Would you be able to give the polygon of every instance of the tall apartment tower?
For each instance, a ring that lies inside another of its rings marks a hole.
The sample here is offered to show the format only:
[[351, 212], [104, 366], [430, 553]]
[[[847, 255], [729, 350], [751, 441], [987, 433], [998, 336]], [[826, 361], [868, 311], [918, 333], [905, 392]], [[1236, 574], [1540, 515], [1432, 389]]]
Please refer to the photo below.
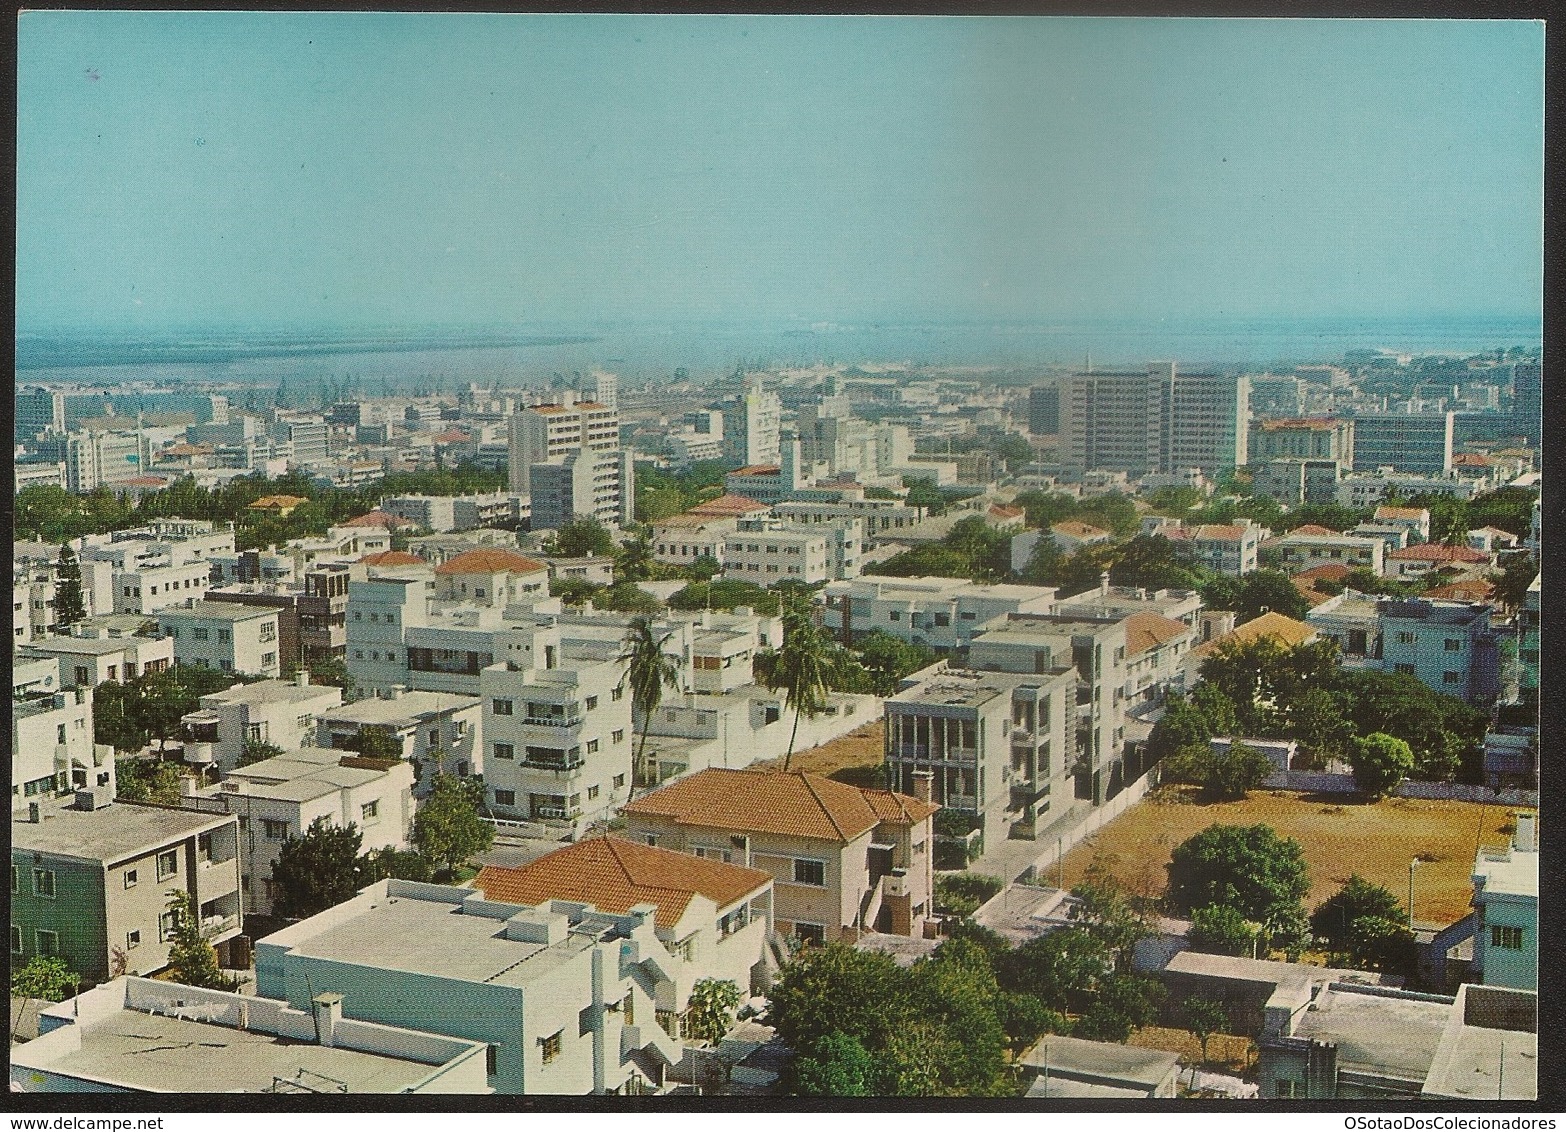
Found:
[[17, 440], [30, 440], [44, 432], [64, 433], [65, 429], [65, 393], [36, 386], [17, 390], [14, 403], [14, 433]]
[[778, 465], [781, 460], [779, 435], [783, 407], [778, 396], [762, 387], [760, 376], [747, 378], [747, 387], [731, 417], [726, 411], [724, 441], [726, 458], [743, 466]]
[[1512, 427], [1527, 437], [1529, 444], [1542, 445], [1542, 362], [1518, 362], [1513, 366], [1511, 408], [1514, 423]]
[[618, 378], [615, 374], [603, 371], [594, 371], [594, 400], [605, 407], [618, 411]]
[[1174, 362], [1149, 362], [1145, 372], [1126, 371], [1078, 373], [1061, 381], [1058, 408], [1063, 462], [1084, 469], [1122, 470], [1134, 475], [1196, 467], [1211, 473], [1245, 464], [1248, 450], [1249, 378], [1208, 373], [1180, 374]]
[[1430, 475], [1445, 475], [1453, 469], [1454, 412], [1448, 411], [1439, 413], [1356, 413], [1353, 417], [1354, 436], [1353, 467], [1356, 471], [1375, 471], [1382, 467], [1394, 467], [1397, 471]]
[[1031, 387], [1029, 393], [1028, 431], [1035, 436], [1058, 435], [1060, 428], [1061, 384], [1057, 381], [1052, 381]]
[[510, 490], [518, 494], [528, 494], [531, 488], [530, 471], [532, 465], [552, 461], [576, 450], [608, 451], [619, 448], [619, 423], [617, 410], [595, 401], [578, 401], [573, 391], [563, 391], [560, 403], [521, 408], [510, 417], [509, 445]]

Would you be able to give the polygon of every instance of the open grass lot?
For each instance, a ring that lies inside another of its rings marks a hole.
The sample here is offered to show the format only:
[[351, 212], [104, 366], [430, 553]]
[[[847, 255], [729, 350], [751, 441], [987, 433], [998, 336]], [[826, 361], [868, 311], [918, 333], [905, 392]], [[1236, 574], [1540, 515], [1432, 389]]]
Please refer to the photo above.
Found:
[[[1202, 1065], [1200, 1044], [1195, 1035], [1186, 1030], [1150, 1025], [1134, 1031], [1126, 1044], [1133, 1047], [1163, 1051], [1181, 1055], [1187, 1064]], [[1209, 1037], [1205, 1067], [1214, 1071], [1242, 1075], [1251, 1069], [1251, 1039], [1227, 1034], [1214, 1034]]]
[[[884, 721], [879, 719], [823, 745], [795, 754], [790, 764], [790, 770], [800, 770], [831, 777], [839, 772], [859, 770], [865, 773], [872, 772], [882, 764], [884, 757]], [[783, 759], [755, 763], [757, 769], [782, 769]], [[850, 773], [846, 778], [858, 782], [860, 776]], [[869, 784], [869, 777], [860, 784]]]
[[1465, 916], [1472, 896], [1471, 869], [1477, 846], [1504, 847], [1509, 841], [1501, 827], [1511, 824], [1513, 809], [1501, 805], [1393, 798], [1374, 803], [1356, 802], [1352, 796], [1309, 795], [1278, 791], [1258, 791], [1242, 802], [1199, 804], [1191, 800], [1190, 792], [1165, 791], [1132, 808], [1067, 854], [1063, 869], [1066, 887], [1079, 882], [1095, 858], [1132, 891], [1151, 896], [1161, 895], [1171, 851], [1184, 840], [1212, 824], [1265, 824], [1302, 843], [1312, 885], [1305, 901], [1308, 911], [1331, 895], [1354, 872], [1406, 899], [1409, 861], [1417, 855], [1423, 860], [1416, 873], [1415, 920], [1448, 923]]

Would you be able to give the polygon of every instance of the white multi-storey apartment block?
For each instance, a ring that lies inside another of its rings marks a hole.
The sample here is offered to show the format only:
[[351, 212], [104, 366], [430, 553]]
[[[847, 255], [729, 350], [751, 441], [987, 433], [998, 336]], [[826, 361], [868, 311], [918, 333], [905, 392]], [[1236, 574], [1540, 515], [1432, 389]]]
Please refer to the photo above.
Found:
[[183, 606], [164, 609], [157, 612], [160, 634], [173, 640], [175, 663], [228, 672], [275, 677], [280, 676], [278, 611], [274, 609], [230, 603], [194, 601]]
[[330, 685], [309, 685], [307, 674], [301, 673], [294, 681], [270, 680], [240, 685], [201, 697], [199, 709], [182, 717], [181, 724], [186, 736], [186, 761], [201, 766], [215, 765], [221, 774], [227, 774], [239, 764], [246, 742], [265, 742], [287, 751], [315, 745], [319, 716], [342, 704], [342, 690]]
[[395, 691], [387, 698], [366, 698], [325, 711], [319, 718], [316, 742], [320, 747], [341, 750], [359, 750], [365, 730], [378, 729], [395, 743], [414, 768], [417, 794], [426, 795], [436, 774], [475, 776], [483, 774], [482, 702], [478, 697], [427, 691]]
[[1055, 588], [1017, 585], [980, 585], [964, 579], [864, 577], [853, 580], [830, 582], [815, 598], [822, 611], [822, 625], [835, 637], [847, 643], [877, 629], [907, 641], [940, 649], [954, 649], [968, 642], [984, 624], [1012, 612], [1043, 613], [1054, 607]]

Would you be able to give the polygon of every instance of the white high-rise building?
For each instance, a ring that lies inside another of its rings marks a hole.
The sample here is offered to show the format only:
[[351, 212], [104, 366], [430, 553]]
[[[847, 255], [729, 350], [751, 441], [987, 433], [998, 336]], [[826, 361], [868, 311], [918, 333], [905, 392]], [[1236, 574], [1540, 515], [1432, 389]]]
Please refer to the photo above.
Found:
[[1174, 362], [1149, 362], [1145, 372], [1081, 373], [1062, 380], [1059, 410], [1063, 463], [1085, 469], [1122, 470], [1138, 476], [1152, 472], [1171, 473], [1180, 468], [1197, 467], [1210, 474], [1246, 464], [1248, 452], [1249, 378], [1208, 373], [1179, 373]]
[[531, 494], [531, 468], [537, 464], [557, 462], [573, 451], [611, 452], [620, 448], [618, 411], [597, 401], [577, 401], [574, 392], [564, 391], [561, 403], [522, 408], [510, 417], [509, 446], [510, 489], [515, 495]]
[[760, 376], [748, 378], [747, 388], [732, 415], [726, 413], [724, 442], [727, 458], [744, 466], [777, 466], [781, 463], [780, 432], [782, 413], [781, 401], [776, 394], [762, 387]]

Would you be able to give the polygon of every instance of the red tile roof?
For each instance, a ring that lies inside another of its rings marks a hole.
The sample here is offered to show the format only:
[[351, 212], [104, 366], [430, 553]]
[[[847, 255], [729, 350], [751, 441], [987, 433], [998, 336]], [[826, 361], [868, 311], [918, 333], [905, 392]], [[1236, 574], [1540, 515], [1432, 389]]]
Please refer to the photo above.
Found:
[[1489, 556], [1467, 547], [1459, 546], [1449, 546], [1438, 543], [1426, 543], [1393, 551], [1388, 555], [1389, 559], [1400, 561], [1455, 562], [1468, 563], [1483, 563], [1489, 561]]
[[455, 556], [435, 568], [435, 573], [442, 575], [469, 574], [491, 574], [503, 572], [526, 574], [548, 570], [546, 563], [500, 548], [479, 548]]
[[1285, 537], [1292, 535], [1319, 536], [1339, 537], [1343, 533], [1317, 524], [1305, 524], [1285, 532]]
[[1226, 644], [1242, 645], [1264, 638], [1272, 638], [1286, 647], [1293, 647], [1311, 640], [1318, 635], [1312, 626], [1273, 611], [1269, 611], [1237, 628], [1230, 633], [1194, 648], [1192, 655], [1205, 657], [1216, 652]]
[[989, 508], [989, 514], [999, 518], [1008, 519], [1026, 516], [1025, 508], [1001, 505], [994, 505]]
[[1453, 456], [1452, 460], [1453, 466], [1490, 467], [1495, 463], [1490, 457], [1475, 453], [1458, 453]]
[[433, 442], [438, 444], [451, 443], [459, 443], [464, 442], [470, 439], [470, 435], [460, 430], [452, 430], [435, 435], [431, 438]]
[[389, 550], [382, 552], [366, 555], [358, 561], [362, 564], [376, 566], [401, 566], [405, 565], [427, 567], [430, 563], [416, 555], [403, 551]]
[[1238, 524], [1201, 524], [1193, 530], [1191, 537], [1198, 540], [1227, 541], [1242, 541], [1248, 529], [1246, 526]]
[[1481, 579], [1462, 579], [1424, 591], [1421, 597], [1474, 602], [1490, 602], [1496, 597], [1496, 589], [1493, 584]]
[[666, 817], [679, 824], [746, 832], [765, 833], [847, 843], [886, 821], [906, 824], [928, 818], [938, 807], [909, 796], [862, 789], [811, 773], [709, 768], [674, 782], [627, 804], [624, 813]]
[[1055, 524], [1050, 528], [1052, 532], [1059, 533], [1078, 539], [1102, 537], [1106, 538], [1110, 537], [1110, 532], [1077, 520], [1067, 520], [1060, 523]]
[[740, 468], [728, 474], [744, 476], [776, 475], [780, 473], [781, 469], [778, 465], [753, 465]]
[[1381, 505], [1375, 509], [1373, 519], [1417, 519], [1428, 518], [1428, 510], [1420, 508], [1411, 508]]
[[1334, 581], [1340, 581], [1350, 573], [1350, 568], [1346, 565], [1330, 563], [1319, 565], [1296, 573], [1290, 576], [1297, 580], [1309, 580], [1324, 579]]
[[273, 509], [292, 509], [310, 501], [305, 497], [297, 497], [289, 495], [272, 495], [259, 498], [249, 505], [250, 509], [268, 510]]
[[416, 528], [416, 523], [380, 510], [376, 510], [363, 515], [346, 520], [336, 525], [343, 527], [378, 527], [390, 530], [402, 527]]
[[1183, 623], [1152, 612], [1137, 612], [1127, 617], [1124, 622], [1126, 630], [1126, 652], [1128, 656], [1135, 656], [1192, 631]]
[[752, 512], [770, 510], [768, 505], [742, 495], [727, 493], [707, 502], [693, 506], [685, 514], [724, 517], [747, 514]]
[[770, 884], [772, 878], [767, 872], [605, 836], [574, 843], [515, 869], [488, 865], [481, 869], [474, 883], [490, 900], [532, 906], [554, 899], [590, 903], [600, 911], [622, 915], [638, 904], [656, 904], [655, 924], [663, 928], [674, 928], [696, 895], [708, 897], [722, 910]]
[[1286, 418], [1261, 422], [1262, 431], [1295, 430], [1303, 429], [1316, 431], [1333, 429], [1340, 423], [1336, 418]]

